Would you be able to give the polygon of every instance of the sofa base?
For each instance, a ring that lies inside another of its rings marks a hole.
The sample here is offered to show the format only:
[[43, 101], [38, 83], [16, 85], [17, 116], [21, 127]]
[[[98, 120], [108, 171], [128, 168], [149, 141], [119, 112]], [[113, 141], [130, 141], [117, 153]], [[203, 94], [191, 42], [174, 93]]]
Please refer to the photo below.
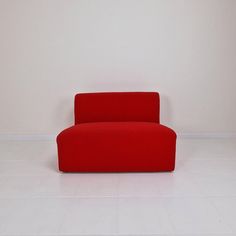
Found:
[[87, 123], [76, 125], [65, 130], [57, 136], [59, 164], [59, 170], [65, 172], [148, 172], [173, 171], [175, 167], [175, 155], [176, 135], [174, 131], [162, 125], [151, 122], [99, 122], [97, 123]]

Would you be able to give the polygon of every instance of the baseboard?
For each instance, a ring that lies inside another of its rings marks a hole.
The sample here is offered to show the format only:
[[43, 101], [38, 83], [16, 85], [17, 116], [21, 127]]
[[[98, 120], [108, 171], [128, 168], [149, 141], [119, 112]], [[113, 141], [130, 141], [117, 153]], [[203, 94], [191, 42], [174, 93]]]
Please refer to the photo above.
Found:
[[[0, 141], [55, 141], [56, 139], [56, 134], [0, 134]], [[220, 132], [222, 133], [188, 133], [181, 132], [177, 133], [178, 138], [183, 139], [224, 139], [231, 138], [235, 139], [236, 137], [236, 133]]]
[[50, 134], [0, 134], [0, 141], [51, 141], [56, 139], [56, 135]]
[[209, 133], [184, 133], [181, 132], [177, 134], [179, 138], [188, 139], [219, 139], [234, 138], [232, 139], [236, 138], [236, 133], [223, 132], [219, 133], [213, 133], [215, 132]]

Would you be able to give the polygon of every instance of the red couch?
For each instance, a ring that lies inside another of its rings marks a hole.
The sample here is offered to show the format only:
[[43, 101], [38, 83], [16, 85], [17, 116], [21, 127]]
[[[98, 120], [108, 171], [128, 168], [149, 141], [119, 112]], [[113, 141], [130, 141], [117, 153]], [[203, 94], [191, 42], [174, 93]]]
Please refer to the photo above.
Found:
[[62, 131], [57, 137], [59, 169], [64, 172], [117, 172], [158, 171], [173, 171], [175, 167], [175, 157], [176, 135], [173, 130], [159, 123], [159, 94], [154, 92], [112, 92], [108, 93], [84, 93], [76, 95], [74, 108], [75, 116], [75, 125]]

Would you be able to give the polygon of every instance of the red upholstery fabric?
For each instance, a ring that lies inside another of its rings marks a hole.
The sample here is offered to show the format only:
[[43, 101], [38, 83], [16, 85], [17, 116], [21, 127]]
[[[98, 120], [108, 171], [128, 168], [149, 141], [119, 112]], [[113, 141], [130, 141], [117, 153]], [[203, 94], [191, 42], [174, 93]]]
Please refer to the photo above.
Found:
[[88, 122], [95, 122], [118, 121], [136, 121], [159, 122], [159, 94], [154, 92], [114, 92], [112, 93], [89, 93], [77, 94], [75, 97], [75, 124], [83, 123]]
[[96, 172], [103, 171], [170, 171], [174, 170], [175, 160], [175, 146], [176, 134], [170, 129], [162, 125], [150, 122], [98, 122], [96, 123], [86, 123], [73, 126], [61, 132], [57, 138], [59, 155], [59, 169], [63, 171], [94, 171]]
[[66, 172], [116, 172], [149, 171], [172, 171], [175, 167], [175, 157], [176, 135], [174, 131], [160, 124], [159, 123], [159, 93], [131, 92], [129, 93], [110, 93], [78, 94], [75, 98], [75, 125], [61, 132], [57, 137], [59, 170]]

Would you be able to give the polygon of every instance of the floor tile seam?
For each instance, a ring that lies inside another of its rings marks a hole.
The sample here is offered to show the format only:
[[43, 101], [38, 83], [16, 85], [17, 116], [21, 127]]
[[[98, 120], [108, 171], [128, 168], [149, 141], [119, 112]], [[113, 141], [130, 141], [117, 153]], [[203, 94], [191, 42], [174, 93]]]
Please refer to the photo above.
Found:
[[34, 196], [35, 195], [27, 196], [17, 196], [13, 195], [15, 196], [0, 196], [0, 199], [4, 200], [5, 199], [75, 199], [79, 198], [84, 199], [101, 199], [105, 198], [118, 199], [138, 199], [136, 200], [142, 199], [140, 200], [147, 199], [198, 199], [196, 200], [202, 199], [206, 199], [206, 200], [210, 199], [229, 198], [236, 198], [236, 195], [232, 196], [115, 196], [117, 195], [111, 196], [77, 196], [67, 195], [69, 196], [44, 195], [45, 196], [40, 195]]

